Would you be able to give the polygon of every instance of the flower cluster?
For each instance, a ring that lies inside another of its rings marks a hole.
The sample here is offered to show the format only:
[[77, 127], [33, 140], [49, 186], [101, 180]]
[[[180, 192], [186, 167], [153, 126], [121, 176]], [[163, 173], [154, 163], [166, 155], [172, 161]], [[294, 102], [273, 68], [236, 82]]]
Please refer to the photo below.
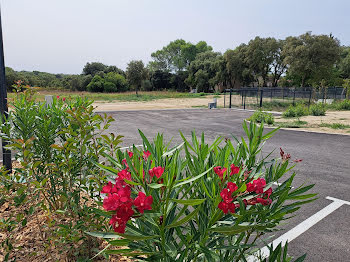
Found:
[[[213, 167], [215, 168], [213, 169], [215, 173], [219, 176], [222, 181], [224, 176], [224, 175], [227, 170], [227, 168], [224, 168], [220, 166], [215, 166], [217, 167]], [[234, 165], [235, 164], [231, 164], [230, 169], [231, 169], [230, 176], [235, 175], [233, 174], [238, 174], [240, 170], [240, 168], [239, 167]]]
[[227, 187], [228, 188], [225, 188], [221, 191], [220, 196], [222, 197], [223, 201], [219, 203], [218, 208], [221, 209], [226, 215], [229, 211], [231, 213], [235, 213], [235, 208], [239, 206], [233, 203], [233, 201], [234, 199], [232, 195], [238, 188], [236, 184], [232, 182], [228, 182]]
[[108, 184], [103, 187], [101, 193], [107, 194], [107, 196], [103, 202], [103, 208], [107, 211], [113, 211], [115, 212], [110, 220], [110, 223], [113, 227], [115, 232], [124, 233], [125, 231], [126, 224], [135, 213], [133, 207], [135, 207], [138, 212], [142, 214], [144, 213], [144, 210], [151, 210], [153, 201], [153, 196], [147, 196], [142, 192], [138, 192], [138, 196], [134, 199], [131, 198], [131, 187], [123, 179], [131, 180], [131, 175], [127, 168], [118, 173], [118, 176], [115, 180], [115, 184], [108, 182]]
[[250, 192], [254, 192], [258, 194], [259, 194], [258, 197], [252, 199], [245, 202], [247, 204], [254, 205], [257, 203], [259, 203], [263, 205], [268, 205], [272, 203], [272, 200], [269, 198], [272, 193], [272, 188], [267, 189], [264, 193], [264, 187], [266, 186], [266, 182], [265, 179], [261, 178], [258, 178], [252, 182], [247, 184], [247, 191]]

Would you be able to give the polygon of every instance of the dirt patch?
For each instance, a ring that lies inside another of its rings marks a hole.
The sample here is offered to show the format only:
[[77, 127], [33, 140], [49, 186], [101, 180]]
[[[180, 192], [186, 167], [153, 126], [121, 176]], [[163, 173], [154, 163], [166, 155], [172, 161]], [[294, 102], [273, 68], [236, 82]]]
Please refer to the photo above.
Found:
[[[350, 128], [336, 129], [328, 127], [319, 126], [325, 124], [335, 124], [350, 125], [350, 111], [327, 111], [325, 116], [309, 116], [299, 117], [300, 121], [308, 122], [299, 128], [285, 128], [288, 129], [304, 131], [310, 131], [323, 133], [342, 134], [346, 135], [350, 135]], [[290, 123], [294, 122], [297, 119], [293, 118], [283, 118], [280, 116], [275, 118], [276, 124], [289, 122]]]
[[[217, 103], [218, 107], [224, 107], [224, 96], [218, 96], [210, 95], [202, 98], [182, 98], [160, 99], [151, 101], [139, 102], [118, 102], [120, 101], [102, 103], [104, 102], [96, 102], [93, 104], [96, 108], [96, 110], [101, 111], [118, 111], [141, 110], [146, 110], [169, 109], [180, 109], [197, 108], [201, 108], [208, 107], [208, 103], [213, 102], [213, 98], [216, 97], [217, 99]], [[228, 101], [229, 97], [226, 95], [226, 106], [228, 105]]]

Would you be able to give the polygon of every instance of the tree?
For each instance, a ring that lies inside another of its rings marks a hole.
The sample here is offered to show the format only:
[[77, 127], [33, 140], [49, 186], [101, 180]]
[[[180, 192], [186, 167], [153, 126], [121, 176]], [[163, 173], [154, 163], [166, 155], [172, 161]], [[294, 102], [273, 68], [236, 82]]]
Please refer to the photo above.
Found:
[[[110, 72], [105, 75], [104, 79], [106, 82], [113, 83], [115, 87], [114, 91], [112, 92], [123, 92], [128, 90], [128, 85], [127, 81], [123, 75], [114, 72]], [[108, 86], [111, 87], [111, 85]], [[113, 91], [108, 91], [111, 92]], [[104, 91], [106, 91], [105, 89]]]
[[185, 70], [191, 62], [195, 60], [196, 56], [200, 53], [212, 50], [212, 47], [207, 45], [206, 41], [200, 41], [195, 45], [182, 39], [178, 39], [171, 42], [166, 46], [159, 50], [151, 54], [151, 56], [155, 61], [151, 61], [149, 67], [155, 71], [158, 70], [170, 72], [177, 72]]
[[188, 71], [188, 77], [185, 81], [185, 83], [192, 87], [196, 88], [198, 92], [208, 92], [214, 89], [215, 85], [218, 83], [217, 74], [217, 66], [218, 60], [222, 59], [222, 54], [210, 51], [198, 54], [195, 60], [191, 62]]
[[140, 60], [133, 60], [128, 63], [126, 73], [127, 79], [132, 86], [134, 86], [136, 93], [136, 95], [138, 95], [138, 91], [141, 87], [142, 83], [142, 81], [146, 79], [148, 74], [147, 70], [144, 65], [144, 63]]
[[256, 38], [250, 41], [246, 47], [245, 60], [246, 63], [249, 67], [256, 81], [259, 83], [259, 78], [260, 76], [263, 82], [259, 84], [266, 87], [267, 78], [271, 70], [272, 65], [278, 55], [279, 51], [279, 45], [278, 41], [274, 38], [261, 38], [257, 36]]
[[108, 66], [104, 65], [103, 63], [97, 62], [93, 62], [89, 63], [89, 62], [84, 66], [83, 70], [83, 74], [86, 75], [90, 75], [95, 76], [95, 74], [101, 71], [104, 72], [106, 69], [107, 71]]
[[103, 92], [104, 88], [104, 80], [101, 76], [97, 75], [95, 75], [90, 83], [88, 84], [87, 89], [90, 92]]
[[340, 56], [340, 48], [339, 41], [331, 35], [313, 35], [309, 32], [298, 37], [290, 37], [286, 38], [286, 43], [283, 52], [285, 62], [288, 66], [288, 72], [294, 79], [298, 79], [301, 87], [304, 87], [306, 84], [311, 85], [314, 83], [320, 83], [321, 79], [326, 79], [331, 76], [334, 67]]
[[350, 78], [350, 47], [342, 47], [342, 50], [340, 58], [339, 67], [340, 75], [344, 78]]
[[172, 75], [171, 74], [171, 73], [159, 70], [155, 70], [157, 71], [151, 72], [150, 76], [150, 80], [155, 90], [159, 90], [170, 89], [171, 87], [170, 79]]

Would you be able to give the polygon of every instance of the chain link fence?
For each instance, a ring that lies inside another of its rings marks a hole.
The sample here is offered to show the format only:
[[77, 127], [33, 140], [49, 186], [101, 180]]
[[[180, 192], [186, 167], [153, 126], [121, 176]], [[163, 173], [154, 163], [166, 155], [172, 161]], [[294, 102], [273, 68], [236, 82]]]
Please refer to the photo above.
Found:
[[243, 109], [268, 108], [279, 107], [284, 108], [298, 103], [302, 103], [308, 106], [314, 102], [319, 101], [327, 102], [328, 103], [337, 100], [346, 99], [347, 89], [342, 87], [314, 88], [307, 87], [305, 88], [289, 88], [285, 87], [273, 88], [266, 87], [256, 88], [248, 88], [244, 87], [239, 89], [226, 89], [224, 92], [224, 108], [238, 107]]

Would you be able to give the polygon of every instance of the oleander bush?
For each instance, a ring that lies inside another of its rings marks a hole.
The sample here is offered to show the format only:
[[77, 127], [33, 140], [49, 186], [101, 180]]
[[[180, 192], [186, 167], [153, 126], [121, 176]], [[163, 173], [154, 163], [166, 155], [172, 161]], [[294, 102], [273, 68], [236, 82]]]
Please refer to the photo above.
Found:
[[[219, 138], [208, 144], [203, 133], [199, 138], [193, 131], [190, 141], [181, 133], [183, 143], [171, 148], [165, 143], [162, 135], [158, 134], [151, 143], [140, 130], [144, 148], [134, 148], [128, 153], [117, 150], [116, 157], [108, 157], [111, 165], [95, 164], [110, 175], [109, 180], [100, 192], [105, 196], [101, 208], [110, 224], [109, 230], [98, 232], [88, 232], [89, 235], [104, 239], [109, 244], [100, 254], [122, 254], [137, 260], [154, 261], [246, 261], [254, 257], [260, 261], [292, 261], [287, 255], [287, 247], [270, 247], [270, 256], [265, 258], [257, 251], [257, 247], [265, 244], [272, 232], [281, 229], [281, 225], [303, 205], [314, 200], [315, 194], [307, 193], [314, 185], [304, 185], [294, 189], [292, 186], [296, 173], [291, 171], [298, 160], [291, 161], [291, 155], [284, 153], [281, 148], [280, 158], [273, 159], [263, 156], [262, 150], [264, 144], [278, 129], [265, 133], [263, 125], [258, 126], [252, 122], [248, 125], [243, 123], [246, 138], [237, 139]], [[303, 261], [304, 255], [295, 261]]]
[[18, 207], [23, 207], [22, 212], [17, 214], [0, 224], [7, 235], [7, 243], [3, 243], [4, 250], [6, 250], [8, 259], [15, 260], [17, 251], [9, 240], [16, 240], [13, 232], [16, 227], [24, 227], [31, 215], [45, 214], [47, 222], [43, 231], [51, 233], [47, 236], [43, 233], [41, 235], [48, 248], [55, 246], [68, 252], [68, 259], [73, 260], [92, 257], [97, 242], [83, 232], [90, 230], [101, 230], [106, 227], [105, 218], [96, 212], [98, 206], [95, 201], [101, 198], [100, 194], [95, 194], [107, 180], [103, 171], [91, 162], [96, 161], [102, 161], [102, 154], [108, 154], [113, 155], [115, 149], [121, 141], [121, 136], [105, 133], [113, 120], [110, 116], [93, 113], [92, 101], [79, 98], [72, 101], [57, 97], [53, 99], [53, 103], [49, 105], [35, 101], [35, 92], [29, 88], [23, 93], [18, 93], [12, 104], [7, 120], [1, 124], [1, 138], [9, 142], [8, 148], [15, 152], [15, 158], [20, 163], [20, 167], [16, 168], [13, 173], [1, 172], [0, 185], [3, 194], [13, 198], [4, 200], [13, 203]]

